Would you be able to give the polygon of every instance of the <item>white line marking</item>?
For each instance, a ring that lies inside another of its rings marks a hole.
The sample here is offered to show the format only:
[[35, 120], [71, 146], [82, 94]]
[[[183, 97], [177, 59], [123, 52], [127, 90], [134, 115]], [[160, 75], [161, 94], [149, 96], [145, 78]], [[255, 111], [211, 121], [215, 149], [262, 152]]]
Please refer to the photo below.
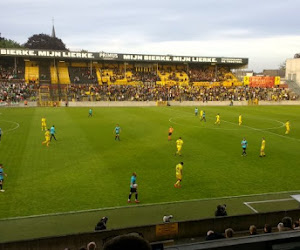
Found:
[[[245, 127], [256, 131], [265, 132], [278, 136], [284, 138], [297, 141], [300, 141], [300, 139], [295, 138], [284, 135], [278, 134], [267, 130], [275, 129], [279, 128], [284, 127], [285, 123], [284, 123], [280, 121], [267, 119], [266, 120], [279, 122], [280, 123], [282, 124], [282, 126], [269, 128], [262, 129], [251, 127], [246, 125], [242, 125], [242, 127]], [[172, 111], [176, 111], [181, 113], [185, 113], [190, 115], [194, 115], [189, 112], [180, 110], [177, 110], [171, 109]], [[172, 121], [170, 121], [173, 118], [171, 117], [169, 120], [170, 123], [171, 122], [173, 122], [173, 123], [181, 126], [185, 126], [186, 125], [179, 124]], [[224, 120], [220, 120], [231, 124], [233, 124], [239, 126], [237, 125], [239, 124]], [[221, 128], [224, 130], [236, 130], [234, 129], [229, 129]], [[199, 126], [195, 126], [193, 127], [197, 127]], [[209, 129], [213, 129], [215, 128], [211, 128]], [[198, 127], [201, 128], [203, 127]]]
[[262, 203], [275, 202], [279, 202], [286, 201], [295, 200], [292, 198], [287, 198], [285, 199], [281, 199], [267, 200], [257, 201], [247, 202], [247, 204], [257, 204]]
[[73, 214], [79, 213], [90, 212], [95, 212], [105, 210], [111, 210], [123, 208], [136, 208], [152, 206], [160, 205], [164, 205], [182, 203], [188, 202], [205, 201], [215, 200], [230, 199], [248, 197], [264, 196], [269, 195], [287, 194], [290, 193], [299, 193], [300, 191], [300, 190], [292, 190], [290, 191], [274, 192], [257, 194], [253, 194], [236, 196], [232, 196], [218, 197], [210, 198], [196, 199], [184, 200], [167, 202], [153, 203], [144, 204], [140, 204], [136, 206], [121, 206], [102, 208], [83, 210], [74, 211], [62, 212], [47, 214], [36, 215], [26, 216], [15, 217], [0, 219], [0, 223], [2, 221], [18, 219], [36, 218], [38, 217], [55, 216]]
[[253, 211], [253, 212], [258, 213], [259, 213], [259, 212], [246, 202], [244, 202], [244, 206], [245, 205]]
[[5, 133], [10, 132], [19, 128], [20, 126], [20, 124], [16, 122], [12, 121], [2, 120], [0, 120], [0, 122], [3, 121], [1, 122], [6, 122], [15, 124], [16, 126], [13, 128], [7, 130], [3, 130], [3, 135], [5, 131]]
[[[293, 140], [300, 141], [300, 139], [295, 138], [284, 135], [282, 135], [269, 131], [266, 129], [262, 129], [254, 128], [249, 126], [243, 125], [243, 126], [256, 131], [265, 132], [275, 135], [280, 137], [289, 139]], [[230, 123], [232, 124], [236, 124], [228, 121], [226, 121], [224, 120], [224, 122]], [[285, 127], [283, 126], [285, 125], [281, 126], [281, 127]]]
[[296, 200], [292, 198], [286, 198], [284, 199], [279, 199], [267, 200], [257, 201], [243, 202], [244, 204], [245, 205], [253, 211], [253, 212], [258, 213], [259, 213], [258, 210], [254, 209], [250, 204], [258, 204], [263, 203], [276, 202], [280, 202], [287, 201]]

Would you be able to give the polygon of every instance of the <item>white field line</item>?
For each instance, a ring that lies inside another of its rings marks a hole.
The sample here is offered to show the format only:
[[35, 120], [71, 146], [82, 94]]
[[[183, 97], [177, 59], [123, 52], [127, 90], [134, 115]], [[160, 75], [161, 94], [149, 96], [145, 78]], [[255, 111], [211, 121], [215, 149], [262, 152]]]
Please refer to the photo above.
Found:
[[251, 206], [246, 202], [244, 202], [244, 206], [245, 205], [249, 208], [255, 213], [260, 213], [258, 211]]
[[245, 205], [253, 211], [253, 212], [258, 213], [260, 213], [249, 204], [257, 204], [264, 203], [277, 202], [290, 201], [295, 199], [291, 198], [287, 198], [285, 199], [280, 199], [266, 200], [258, 201], [244, 202], [244, 206]]
[[[284, 138], [297, 141], [300, 141], [300, 139], [295, 138], [284, 135], [278, 134], [267, 130], [275, 129], [279, 128], [284, 127], [285, 124], [283, 122], [275, 120], [273, 120], [267, 119], [270, 121], [275, 121], [281, 123], [282, 125], [278, 127], [274, 127], [270, 128], [260, 129], [252, 127], [245, 125], [240, 126], [243, 127], [251, 129], [256, 131], [265, 132], [278, 136]], [[176, 110], [172, 109], [172, 110], [177, 112], [184, 113], [191, 115], [193, 115], [189, 112], [180, 110]], [[237, 126], [238, 126], [238, 123], [234, 123], [229, 121], [223, 120], [221, 120], [221, 122], [223, 121], [227, 123], [233, 124]], [[172, 121], [172, 116], [168, 121], [178, 125], [184, 126], [186, 125], [176, 123]], [[235, 130], [233, 129], [224, 129], [223, 127], [223, 130]], [[193, 127], [197, 127], [199, 126], [195, 126]], [[203, 127], [198, 127], [201, 128]], [[209, 128], [212, 129], [214, 128]]]
[[264, 203], [275, 202], [279, 202], [286, 201], [295, 200], [292, 198], [286, 198], [284, 199], [280, 199], [268, 200], [256, 201], [246, 202], [249, 204], [255, 204]]
[[13, 131], [19, 128], [20, 126], [20, 124], [16, 122], [12, 121], [2, 120], [0, 120], [1, 123], [1, 121], [11, 123], [17, 125], [15, 127], [7, 130], [3, 130], [3, 135], [5, 131], [5, 133]]
[[176, 201], [169, 202], [151, 203], [145, 204], [141, 204], [134, 206], [119, 206], [113, 207], [101, 208], [82, 210], [63, 212], [54, 213], [37, 215], [25, 216], [14, 217], [2, 219], [0, 219], [0, 222], [3, 221], [19, 219], [25, 219], [42, 217], [51, 216], [67, 215], [72, 214], [90, 212], [94, 212], [106, 210], [113, 210], [123, 208], [144, 207], [160, 205], [165, 205], [183, 203], [187, 202], [206, 201], [216, 200], [231, 199], [237, 199], [245, 197], [251, 197], [255, 196], [256, 197], [270, 195], [295, 193], [299, 193], [300, 191], [300, 190], [290, 190], [292, 191], [272, 192], [268, 193], [254, 194], [235, 196], [231, 196], [219, 197], [211, 198], [195, 199]]
[[[244, 126], [239, 126], [239, 128], [231, 128], [233, 129], [227, 128], [223, 128], [218, 126], [214, 127], [202, 127], [194, 125], [186, 125], [179, 123], [175, 122], [174, 119], [179, 118], [185, 117], [183, 116], [175, 116], [177, 117], [173, 117], [169, 118], [169, 122], [170, 122], [177, 125], [184, 126], [194, 127], [202, 129], [207, 129], [224, 130], [239, 130], [245, 128], [245, 129], [250, 128], [256, 130], [262, 131], [266, 130], [270, 130], [284, 127], [284, 123], [280, 122], [281, 121], [271, 120], [278, 122], [282, 124], [281, 126], [266, 128], [262, 129], [258, 129], [251, 127], [243, 125]], [[230, 122], [225, 120], [221, 120], [223, 121], [231, 124], [238, 125], [237, 123]], [[204, 122], [203, 122], [204, 124], [206, 123]], [[199, 121], [200, 123], [200, 120]]]

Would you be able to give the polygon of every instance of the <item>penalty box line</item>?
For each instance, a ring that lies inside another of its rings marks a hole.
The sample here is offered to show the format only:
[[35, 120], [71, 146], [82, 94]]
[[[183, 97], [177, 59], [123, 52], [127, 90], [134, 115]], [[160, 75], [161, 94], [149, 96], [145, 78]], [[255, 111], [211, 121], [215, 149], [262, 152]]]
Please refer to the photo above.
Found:
[[281, 202], [294, 200], [294, 198], [286, 198], [284, 199], [279, 199], [267, 200], [259, 201], [243, 202], [244, 206], [245, 205], [255, 213], [259, 213], [259, 211], [253, 208], [254, 207], [249, 204], [253, 204], [267, 203], [271, 202], [269, 203], [274, 202]]

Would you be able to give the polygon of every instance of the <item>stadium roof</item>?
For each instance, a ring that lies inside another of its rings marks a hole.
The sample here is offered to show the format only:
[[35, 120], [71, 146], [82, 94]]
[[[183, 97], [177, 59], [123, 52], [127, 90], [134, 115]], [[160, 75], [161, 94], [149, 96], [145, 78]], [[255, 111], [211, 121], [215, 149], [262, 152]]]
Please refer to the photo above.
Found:
[[53, 58], [61, 60], [68, 59], [82, 59], [96, 61], [109, 61], [132, 62], [150, 62], [161, 63], [165, 62], [170, 63], [181, 63], [204, 64], [212, 64], [235, 65], [240, 65], [240, 66], [248, 64], [248, 58], [218, 57], [211, 57], [189, 56], [162, 55], [133, 54], [108, 53], [106, 52], [86, 52], [64, 51], [46, 50], [24, 49], [4, 48], [0, 48], [0, 56], [31, 58], [37, 59], [40, 58]]

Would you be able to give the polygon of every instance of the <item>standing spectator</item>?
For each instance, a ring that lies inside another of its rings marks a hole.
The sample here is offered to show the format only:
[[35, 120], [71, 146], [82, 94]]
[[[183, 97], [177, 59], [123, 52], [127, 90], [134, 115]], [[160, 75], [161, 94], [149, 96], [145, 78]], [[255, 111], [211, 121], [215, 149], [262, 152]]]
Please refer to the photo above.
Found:
[[244, 137], [241, 143], [243, 151], [242, 154], [242, 156], [247, 156], [246, 150], [247, 148], [248, 143], [245, 138], [246, 137]]
[[130, 193], [128, 199], [128, 203], [132, 202], [131, 201], [132, 192], [133, 193], [135, 193], [135, 202], [138, 203], [139, 203], [138, 196], [137, 188], [136, 179], [137, 176], [135, 172], [134, 172], [131, 177], [130, 189]]
[[0, 191], [2, 192], [6, 191], [3, 189], [4, 176], [7, 176], [6, 172], [5, 174], [3, 168], [3, 164], [0, 164]]
[[56, 132], [55, 129], [54, 124], [50, 129], [50, 135], [51, 133], [50, 141], [51, 141], [53, 137], [56, 141], [55, 132]]

